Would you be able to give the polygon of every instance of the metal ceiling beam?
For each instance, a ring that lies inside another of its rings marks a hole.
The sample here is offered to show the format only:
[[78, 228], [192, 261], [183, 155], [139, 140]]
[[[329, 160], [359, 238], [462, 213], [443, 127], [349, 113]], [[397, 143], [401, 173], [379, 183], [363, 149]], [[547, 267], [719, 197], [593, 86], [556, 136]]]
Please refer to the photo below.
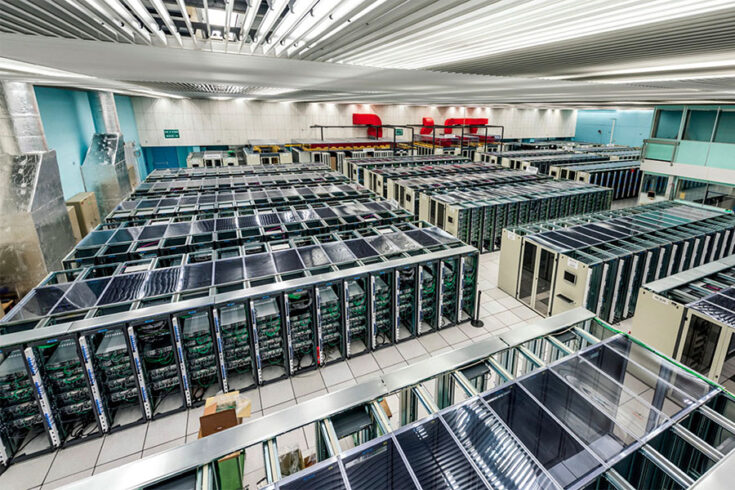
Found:
[[230, 32], [231, 17], [233, 12], [234, 0], [229, 0], [226, 5], [225, 16], [225, 27], [223, 36], [224, 38], [224, 49], [226, 53], [229, 42]]
[[[137, 44], [136, 33], [131, 27], [125, 27], [124, 23], [115, 17], [108, 9], [105, 5], [94, 0], [82, 0], [87, 6], [83, 8], [91, 9], [93, 11], [118, 33], [127, 39], [133, 44]], [[66, 0], [71, 3], [75, 0]], [[147, 38], [143, 37], [143, 41], [145, 42]], [[149, 39], [147, 44], [150, 44]]]
[[336, 57], [353, 49], [365, 48], [378, 45], [384, 40], [399, 39], [407, 29], [412, 31], [416, 29], [424, 32], [428, 32], [442, 22], [446, 11], [453, 16], [461, 15], [488, 2], [481, 0], [473, 0], [469, 3], [465, 0], [452, 0], [445, 2], [428, 2], [428, 4], [417, 7], [412, 2], [405, 6], [409, 11], [404, 13], [404, 3], [397, 6], [389, 2], [385, 7], [385, 11], [381, 13], [380, 20], [369, 22], [369, 26], [364, 25], [357, 25], [347, 34], [320, 47], [325, 54], [312, 53], [304, 58], [316, 61], [322, 61], [328, 57]]
[[256, 15], [260, 6], [261, 0], [249, 0], [248, 8], [245, 15], [242, 23], [240, 27], [240, 33], [241, 39], [238, 48], [238, 52], [242, 52], [242, 50], [245, 40], [247, 39]]
[[[125, 0], [125, 2], [133, 11], [138, 18], [136, 19], [116, 0], [107, 0], [110, 5], [116, 5], [115, 10], [120, 10], [122, 15], [136, 28], [143, 37], [144, 35], [150, 44], [152, 42], [148, 31], [154, 34], [164, 45], [168, 44], [167, 38], [154, 18], [150, 14], [147, 9], [140, 0]], [[137, 25], [142, 22], [142, 26]], [[143, 26], [147, 27], [146, 31]]]
[[43, 26], [53, 35], [57, 37], [67, 38], [74, 37], [63, 30], [40, 19], [26, 18], [27, 13], [15, 6], [9, 3], [0, 3], [0, 11], [4, 12], [4, 15], [13, 20], [24, 25], [33, 30], [35, 34], [44, 35], [40, 28]]
[[199, 48], [198, 40], [197, 39], [196, 32], [192, 25], [191, 20], [186, 9], [186, 5], [184, 0], [177, 0], [178, 5], [185, 23], [189, 32], [190, 37], [192, 40], [195, 47]]
[[[28, 8], [33, 10], [39, 21], [45, 22], [47, 24], [55, 25], [54, 22], [63, 24], [69, 31], [78, 33], [76, 37], [81, 39], [92, 40], [99, 40], [98, 38], [70, 23], [65, 20], [58, 15], [52, 15], [48, 10], [48, 8], [45, 10], [32, 2], [24, 2], [18, 7], [26, 11], [29, 15], [33, 16], [35, 14], [26, 10]], [[12, 1], [8, 0], [8, 4], [12, 3]], [[51, 21], [48, 17], [52, 17]]]
[[67, 8], [65, 8], [65, 3], [61, 2], [53, 2], [53, 0], [41, 0], [41, 2], [47, 10], [53, 10], [59, 18], [66, 17], [71, 21], [76, 23], [80, 26], [84, 26], [89, 30], [84, 30], [98, 40], [115, 42], [117, 40], [115, 36], [108, 34], [100, 25], [95, 25], [84, 17], [79, 16]]
[[180, 47], [183, 47], [183, 43], [180, 35], [177, 29], [174, 24], [172, 19], [167, 9], [161, 0], [148, 0], [151, 2], [169, 31], [171, 35], [175, 38]]
[[[61, 6], [65, 5], [71, 10], [79, 14], [81, 18], [85, 19], [87, 18], [94, 22], [97, 29], [101, 32], [106, 31], [108, 36], [115, 41], [120, 42], [121, 35], [119, 31], [111, 27], [107, 19], [103, 19], [83, 5], [77, 0], [63, 0], [63, 3], [58, 4]], [[134, 37], [130, 38], [124, 35], [123, 38], [123, 42], [131, 43], [135, 43]], [[46, 1], [53, 1], [51, 0], [43, 0]]]

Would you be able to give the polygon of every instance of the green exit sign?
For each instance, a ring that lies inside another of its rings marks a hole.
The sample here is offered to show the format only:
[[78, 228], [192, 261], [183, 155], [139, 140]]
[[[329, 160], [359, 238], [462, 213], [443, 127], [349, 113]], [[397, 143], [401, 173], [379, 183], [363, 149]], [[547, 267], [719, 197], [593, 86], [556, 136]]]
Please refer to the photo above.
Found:
[[179, 130], [177, 129], [164, 129], [164, 137], [167, 139], [176, 139], [180, 138]]
[[402, 136], [403, 134], [403, 129], [397, 128], [395, 130], [395, 135], [398, 136]]

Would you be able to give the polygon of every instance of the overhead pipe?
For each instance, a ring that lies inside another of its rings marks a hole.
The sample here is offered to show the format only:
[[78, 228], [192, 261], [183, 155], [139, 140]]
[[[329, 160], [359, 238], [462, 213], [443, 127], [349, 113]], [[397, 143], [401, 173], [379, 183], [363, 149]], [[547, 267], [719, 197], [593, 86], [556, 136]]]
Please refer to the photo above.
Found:
[[373, 137], [377, 139], [381, 138], [383, 135], [382, 128], [383, 126], [382, 121], [377, 114], [369, 113], [352, 113], [352, 121], [353, 125], [368, 125], [367, 133], [368, 137]]

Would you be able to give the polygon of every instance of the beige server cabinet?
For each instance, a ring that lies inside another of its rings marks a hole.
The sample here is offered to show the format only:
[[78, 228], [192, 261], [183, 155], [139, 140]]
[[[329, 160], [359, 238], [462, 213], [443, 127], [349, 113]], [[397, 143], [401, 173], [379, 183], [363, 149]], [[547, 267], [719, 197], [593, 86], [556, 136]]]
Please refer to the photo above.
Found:
[[642, 289], [631, 329], [631, 334], [664, 354], [673, 358], [697, 372], [721, 384], [731, 391], [735, 390], [735, 383], [732, 379], [735, 375], [735, 328], [702, 312], [678, 303], [646, 289]]
[[[531, 240], [524, 240], [512, 231], [505, 229], [502, 234], [498, 287], [502, 290], [511, 295], [541, 315], [546, 316], [557, 314], [579, 307], [585, 307], [589, 286], [589, 266]], [[590, 310], [594, 312], [600, 310], [602, 304], [590, 305]]]
[[[428, 196], [418, 191], [413, 188], [402, 185], [398, 182], [403, 179], [387, 179], [385, 186], [387, 190], [386, 194], [380, 194], [399, 203], [400, 206], [409, 211], [417, 215], [421, 216], [420, 207], [422, 200], [429, 202], [430, 200]], [[426, 207], [428, 211], [428, 203]]]
[[587, 266], [529, 240], [524, 240], [512, 231], [505, 229], [502, 234], [498, 287], [543, 316], [560, 313], [584, 305], [585, 287], [587, 280]]
[[665, 355], [674, 357], [677, 339], [686, 308], [682, 305], [643, 287], [639, 293], [637, 305], [631, 328], [631, 334], [645, 343], [654, 347]]

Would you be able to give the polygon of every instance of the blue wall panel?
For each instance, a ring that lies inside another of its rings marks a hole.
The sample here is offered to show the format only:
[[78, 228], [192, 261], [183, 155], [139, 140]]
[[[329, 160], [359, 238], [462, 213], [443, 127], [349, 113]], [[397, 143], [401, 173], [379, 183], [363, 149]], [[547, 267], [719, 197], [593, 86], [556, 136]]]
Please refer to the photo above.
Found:
[[574, 140], [605, 144], [609, 143], [614, 119], [615, 124], [612, 143], [631, 146], [641, 146], [644, 138], [649, 138], [653, 116], [653, 110], [578, 110], [577, 115], [577, 120]]
[[[95, 131], [94, 122], [87, 91], [35, 86], [35, 91], [43, 126], [49, 148], [56, 151], [65, 199], [85, 190], [81, 176], [80, 167], [86, 155], [87, 150]], [[115, 98], [121, 130], [125, 141], [135, 141], [138, 149], [140, 149], [138, 132], [130, 97], [116, 95]], [[139, 170], [142, 179], [146, 174], [142, 151], [139, 158]]]
[[56, 150], [64, 195], [66, 200], [79, 192], [83, 192], [84, 188], [81, 177], [80, 166], [84, 159], [89, 144], [94, 133], [94, 124], [88, 99], [87, 92], [82, 91], [45, 87], [35, 87], [36, 96], [47, 142], [50, 149]]

